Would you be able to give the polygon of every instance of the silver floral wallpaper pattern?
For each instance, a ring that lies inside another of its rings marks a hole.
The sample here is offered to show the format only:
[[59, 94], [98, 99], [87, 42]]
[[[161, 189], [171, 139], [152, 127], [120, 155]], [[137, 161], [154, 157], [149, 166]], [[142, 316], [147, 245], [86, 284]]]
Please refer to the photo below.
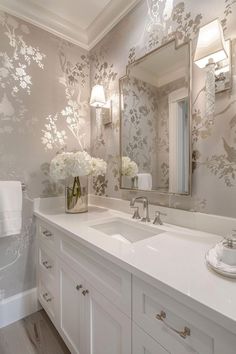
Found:
[[[125, 75], [127, 64], [175, 37], [180, 44], [191, 39], [194, 51], [199, 27], [218, 17], [223, 25], [225, 38], [234, 39], [236, 34], [236, 24], [234, 20], [236, 13], [236, 2], [232, 0], [206, 1], [146, 0], [140, 2], [138, 6], [123, 19], [92, 51], [92, 56], [97, 58], [96, 66], [91, 60], [91, 84], [106, 82], [107, 96], [113, 100], [114, 109], [112, 126], [104, 128], [104, 141], [99, 141], [96, 135], [94, 110], [91, 115], [92, 125], [92, 152], [97, 155], [106, 159], [109, 165], [107, 176], [100, 183], [99, 189], [94, 185], [94, 193], [109, 196], [128, 199], [136, 193], [124, 191], [119, 189], [119, 83], [119, 78]], [[193, 112], [192, 132], [193, 150], [192, 196], [170, 196], [154, 192], [149, 192], [147, 197], [154, 203], [177, 208], [221, 215], [236, 217], [236, 120], [235, 116], [236, 106], [236, 87], [235, 56], [236, 52], [235, 41], [233, 41], [233, 86], [232, 90], [217, 95], [214, 117], [207, 117], [205, 113], [205, 73], [193, 64], [193, 86], [192, 90]]]
[[53, 183], [49, 175], [49, 161], [56, 153], [62, 149], [72, 150], [82, 148], [89, 148], [90, 140], [90, 122], [88, 101], [90, 93], [89, 76], [89, 57], [87, 52], [46, 32], [9, 15], [1, 12], [0, 17], [0, 179], [5, 180], [15, 179], [26, 183], [27, 189], [24, 194], [23, 217], [23, 227], [21, 235], [0, 238], [0, 299], [10, 296], [35, 286], [34, 226], [32, 213], [33, 209], [33, 198], [39, 196], [52, 196], [63, 193], [63, 185]]
[[[217, 17], [221, 19], [226, 38], [236, 38], [236, 25], [235, 21], [236, 7], [235, 0], [200, 0], [196, 1], [162, 0], [143, 0], [89, 53], [42, 30], [4, 13], [0, 13], [0, 179], [16, 179], [27, 183], [27, 190], [24, 195], [23, 217], [24, 221], [21, 235], [0, 239], [0, 299], [10, 296], [31, 288], [35, 285], [34, 225], [32, 215], [32, 199], [38, 196], [54, 196], [63, 192], [63, 185], [53, 183], [49, 175], [49, 161], [59, 150], [68, 149], [91, 148], [92, 154], [108, 161], [108, 175], [93, 180], [92, 192], [99, 195], [127, 198], [134, 194], [119, 189], [119, 78], [125, 75], [127, 64], [170, 39], [177, 37], [179, 43], [192, 39], [194, 47], [199, 26]], [[205, 85], [204, 73], [193, 65], [193, 122], [192, 126], [193, 154], [192, 196], [186, 197], [170, 196], [153, 192], [148, 194], [151, 201], [172, 207], [205, 212], [235, 217], [236, 202], [236, 89], [236, 73], [235, 64], [236, 42], [233, 41], [233, 90], [217, 96], [215, 115], [210, 118], [205, 115], [204, 93]], [[109, 98], [113, 100], [113, 123], [103, 128], [103, 140], [97, 136], [95, 113], [88, 105], [91, 87], [96, 83], [103, 83]]]

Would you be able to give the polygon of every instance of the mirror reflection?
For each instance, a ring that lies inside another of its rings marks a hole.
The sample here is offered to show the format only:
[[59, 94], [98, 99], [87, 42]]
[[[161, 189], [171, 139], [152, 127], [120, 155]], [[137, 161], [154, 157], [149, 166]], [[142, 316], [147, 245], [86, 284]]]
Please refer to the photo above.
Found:
[[189, 44], [185, 44], [177, 48], [175, 42], [172, 41], [128, 66], [126, 76], [120, 79], [121, 127], [121, 188], [145, 190], [157, 190], [163, 192], [181, 194], [189, 194], [190, 176], [190, 77], [190, 55]]

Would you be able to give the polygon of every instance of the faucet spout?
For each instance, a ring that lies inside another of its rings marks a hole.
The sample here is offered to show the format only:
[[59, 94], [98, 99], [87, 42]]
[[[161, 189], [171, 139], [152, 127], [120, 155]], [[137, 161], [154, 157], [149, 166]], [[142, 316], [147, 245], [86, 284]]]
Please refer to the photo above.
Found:
[[136, 201], [144, 202], [143, 203], [143, 216], [141, 220], [143, 222], [150, 222], [149, 211], [149, 202], [147, 198], [148, 197], [142, 196], [138, 197], [136, 197], [131, 199], [130, 204], [131, 207], [134, 207]]

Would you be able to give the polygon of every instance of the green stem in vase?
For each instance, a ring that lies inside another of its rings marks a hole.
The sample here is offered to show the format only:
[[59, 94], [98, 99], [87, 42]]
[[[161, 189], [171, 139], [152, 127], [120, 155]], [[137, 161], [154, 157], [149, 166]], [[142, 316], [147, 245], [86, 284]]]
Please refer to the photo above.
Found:
[[79, 177], [75, 177], [77, 186], [77, 194], [76, 192], [77, 199], [82, 196], [80, 195], [82, 194], [81, 191], [81, 186]]

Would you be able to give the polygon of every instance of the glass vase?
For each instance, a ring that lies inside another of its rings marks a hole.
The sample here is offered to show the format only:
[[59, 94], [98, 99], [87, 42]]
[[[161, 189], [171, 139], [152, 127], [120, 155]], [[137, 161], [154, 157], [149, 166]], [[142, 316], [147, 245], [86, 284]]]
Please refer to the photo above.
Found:
[[88, 176], [79, 176], [75, 177], [67, 178], [65, 192], [66, 192], [65, 201], [66, 205], [65, 206], [66, 213], [70, 213], [72, 214], [79, 213], [83, 213], [88, 211]]

